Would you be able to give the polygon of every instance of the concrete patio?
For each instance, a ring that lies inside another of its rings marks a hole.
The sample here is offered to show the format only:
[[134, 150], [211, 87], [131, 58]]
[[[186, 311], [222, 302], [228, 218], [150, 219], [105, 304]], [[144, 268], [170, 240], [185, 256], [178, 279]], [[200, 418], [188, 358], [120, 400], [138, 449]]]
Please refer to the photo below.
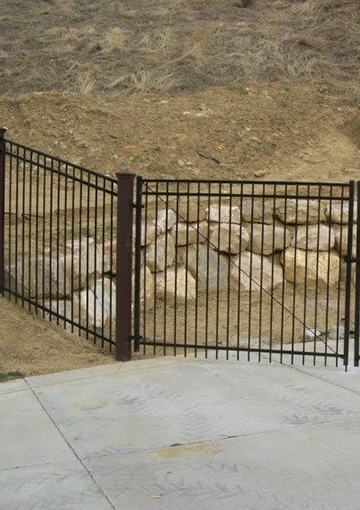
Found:
[[341, 369], [262, 364], [165, 358], [119, 364], [29, 378], [0, 385], [0, 510], [171, 510], [360, 510], [360, 375], [352, 368], [347, 374]]

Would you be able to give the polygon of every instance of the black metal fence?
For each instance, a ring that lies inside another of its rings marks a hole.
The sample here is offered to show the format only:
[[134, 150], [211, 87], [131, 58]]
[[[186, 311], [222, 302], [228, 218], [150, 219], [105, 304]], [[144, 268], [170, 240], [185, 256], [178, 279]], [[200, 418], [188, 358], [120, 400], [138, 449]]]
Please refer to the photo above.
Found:
[[138, 295], [135, 303], [139, 308], [135, 315], [135, 341], [145, 354], [174, 354], [178, 353], [228, 358], [261, 360], [264, 356], [270, 360], [289, 361], [310, 359], [314, 363], [320, 358], [326, 365], [330, 357], [337, 366], [340, 359], [347, 366], [351, 328], [351, 297], [355, 292], [352, 268], [356, 255], [354, 220], [354, 183], [338, 184], [329, 183], [249, 182], [140, 180], [137, 206], [139, 224], [136, 247]]
[[147, 355], [178, 354], [210, 357], [277, 361], [348, 364], [351, 343], [355, 345], [355, 365], [359, 363], [360, 281], [360, 245], [357, 233], [360, 222], [360, 184], [350, 183], [242, 182], [137, 179], [135, 190], [133, 174], [119, 174], [115, 179], [5, 139], [3, 129], [0, 134], [0, 292], [69, 330], [116, 350], [116, 359], [129, 360], [134, 350]]
[[3, 140], [4, 157], [2, 172], [4, 199], [0, 219], [2, 224], [3, 244], [1, 263], [1, 289], [8, 297], [27, 306], [38, 314], [55, 322], [72, 332], [82, 333], [102, 345], [109, 344], [110, 348], [114, 345], [115, 329], [115, 286], [113, 262], [115, 258], [117, 223], [116, 211], [117, 203], [117, 180], [11, 141]]

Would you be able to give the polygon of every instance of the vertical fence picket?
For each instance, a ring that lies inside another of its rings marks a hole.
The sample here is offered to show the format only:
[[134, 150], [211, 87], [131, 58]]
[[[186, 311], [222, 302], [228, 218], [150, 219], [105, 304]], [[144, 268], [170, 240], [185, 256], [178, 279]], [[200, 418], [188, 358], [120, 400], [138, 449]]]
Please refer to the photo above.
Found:
[[5, 249], [5, 138], [6, 128], [2, 127], [0, 129], [0, 294], [4, 295], [4, 283], [5, 263], [4, 259]]
[[356, 254], [355, 277], [355, 309], [354, 318], [355, 322], [354, 347], [354, 366], [359, 367], [360, 349], [360, 283], [360, 182], [357, 182], [357, 191], [356, 196], [357, 200], [356, 215]]

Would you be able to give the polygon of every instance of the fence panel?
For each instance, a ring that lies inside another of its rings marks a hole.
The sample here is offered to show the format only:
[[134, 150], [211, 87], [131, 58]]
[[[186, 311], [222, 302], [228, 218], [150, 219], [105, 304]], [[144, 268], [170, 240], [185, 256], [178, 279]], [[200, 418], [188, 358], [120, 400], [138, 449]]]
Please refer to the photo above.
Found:
[[191, 354], [218, 358], [286, 360], [294, 360], [340, 364], [340, 360], [347, 364], [350, 324], [351, 269], [354, 258], [353, 225], [354, 183], [338, 184], [327, 183], [249, 182], [142, 180], [137, 197], [142, 219], [138, 230], [136, 256], [140, 270], [137, 274], [139, 310], [135, 319], [136, 340], [145, 354]]
[[4, 281], [3, 290], [6, 295], [46, 318], [64, 326], [68, 330], [82, 334], [103, 346], [115, 344], [115, 275], [117, 218], [116, 214], [117, 200], [117, 180], [11, 141], [5, 140], [5, 176]]

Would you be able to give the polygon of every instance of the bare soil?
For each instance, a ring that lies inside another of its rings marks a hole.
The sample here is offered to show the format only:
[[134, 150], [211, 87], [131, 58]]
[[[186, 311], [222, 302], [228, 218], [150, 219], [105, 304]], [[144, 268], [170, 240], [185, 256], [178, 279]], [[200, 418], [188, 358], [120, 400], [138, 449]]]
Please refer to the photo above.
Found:
[[[36, 93], [13, 99], [0, 99], [0, 123], [7, 125], [9, 138], [96, 170], [111, 174], [121, 171], [129, 171], [148, 177], [189, 178], [258, 179], [344, 181], [358, 177], [360, 164], [360, 133], [357, 108], [353, 105], [345, 105], [340, 97], [332, 95], [320, 88], [307, 86], [259, 86], [253, 85], [244, 90], [215, 89], [202, 92], [160, 96], [156, 95], [117, 99], [78, 94]], [[215, 157], [219, 164], [200, 155], [202, 150]]]
[[2, 380], [6, 380], [9, 373], [17, 372], [20, 377], [81, 368], [114, 362], [114, 355], [107, 349], [102, 349], [94, 345], [85, 339], [67, 332], [62, 327], [44, 320], [25, 309], [0, 297], [0, 375]]

